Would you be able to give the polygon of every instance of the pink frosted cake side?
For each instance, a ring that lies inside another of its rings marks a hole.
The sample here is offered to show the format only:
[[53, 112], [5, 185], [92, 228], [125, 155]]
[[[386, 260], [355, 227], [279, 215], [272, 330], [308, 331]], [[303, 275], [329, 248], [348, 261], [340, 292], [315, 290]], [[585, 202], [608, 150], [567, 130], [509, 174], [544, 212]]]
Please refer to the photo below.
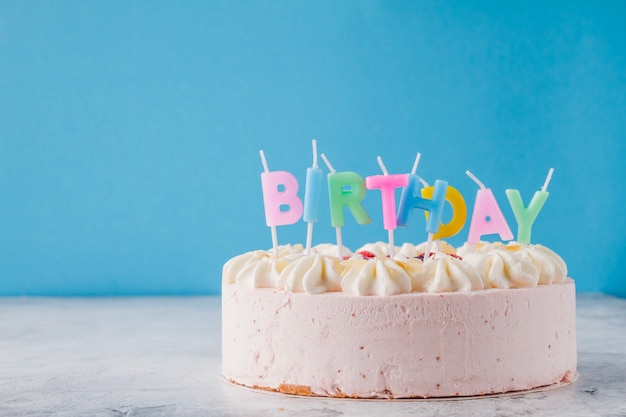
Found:
[[[544, 259], [533, 263], [527, 259], [542, 257], [534, 252], [524, 260], [519, 248], [511, 246], [497, 258], [504, 258], [503, 274], [512, 269], [520, 271], [504, 279], [495, 278], [496, 271], [481, 271], [482, 259], [472, 263], [470, 253], [467, 261], [442, 255], [422, 261], [412, 258], [390, 260], [382, 255], [367, 259], [357, 254], [349, 261], [328, 260], [322, 254], [309, 259], [284, 252], [279, 259], [266, 258], [260, 251], [253, 257], [233, 261], [225, 266], [222, 293], [223, 334], [222, 339], [222, 374], [228, 381], [249, 387], [300, 395], [365, 398], [416, 398], [469, 396], [525, 390], [573, 380], [576, 375], [575, 286], [564, 270], [553, 272], [551, 282], [539, 284], [554, 265]], [[520, 285], [529, 280], [535, 285]], [[499, 263], [489, 261], [490, 268]], [[297, 267], [297, 261], [307, 266]]]

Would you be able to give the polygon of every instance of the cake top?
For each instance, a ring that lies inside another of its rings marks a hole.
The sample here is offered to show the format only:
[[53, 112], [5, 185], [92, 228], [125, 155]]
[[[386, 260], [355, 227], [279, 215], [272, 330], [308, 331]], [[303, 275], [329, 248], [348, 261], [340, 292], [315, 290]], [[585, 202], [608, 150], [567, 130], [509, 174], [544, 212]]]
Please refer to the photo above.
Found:
[[356, 295], [374, 295], [385, 296], [415, 292], [427, 292], [431, 293], [475, 291], [492, 288], [520, 288], [564, 282], [567, 278], [567, 267], [561, 257], [545, 246], [533, 244], [479, 242], [475, 245], [465, 244], [457, 249], [445, 242], [436, 241], [433, 246], [435, 251], [426, 256], [424, 250], [428, 242], [417, 245], [406, 243], [394, 249], [394, 256], [390, 257], [390, 248], [386, 242], [369, 243], [353, 252], [344, 247], [342, 260], [337, 255], [337, 245], [325, 244], [314, 246], [308, 253], [302, 245], [279, 245], [277, 257], [272, 249], [251, 251], [232, 258], [223, 266], [223, 283], [240, 285], [249, 288], [276, 288], [281, 290], [314, 294], [339, 291]]

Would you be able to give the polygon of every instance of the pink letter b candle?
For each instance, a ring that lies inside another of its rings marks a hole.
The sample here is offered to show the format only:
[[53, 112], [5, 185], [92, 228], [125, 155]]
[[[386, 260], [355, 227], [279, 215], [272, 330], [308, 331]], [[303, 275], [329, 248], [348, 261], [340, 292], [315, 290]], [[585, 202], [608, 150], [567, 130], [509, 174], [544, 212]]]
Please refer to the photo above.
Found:
[[[261, 173], [262, 188], [265, 212], [266, 222], [268, 227], [292, 224], [296, 223], [302, 215], [303, 209], [303, 204], [297, 194], [298, 188], [298, 184], [297, 180], [291, 173], [284, 171], [273, 171]], [[286, 206], [287, 210], [280, 209]]]

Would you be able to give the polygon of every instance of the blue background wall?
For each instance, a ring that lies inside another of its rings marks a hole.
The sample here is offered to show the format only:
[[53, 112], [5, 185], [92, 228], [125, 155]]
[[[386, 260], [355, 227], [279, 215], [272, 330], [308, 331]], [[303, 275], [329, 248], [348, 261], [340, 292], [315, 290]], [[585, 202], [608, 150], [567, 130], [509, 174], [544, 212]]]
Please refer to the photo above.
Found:
[[[623, 172], [626, 154], [626, 2], [555, 2], [531, 1], [413, 2], [391, 1], [318, 2], [144, 1], [74, 2], [0, 1], [0, 295], [203, 294], [219, 292], [222, 263], [239, 252], [271, 246], [270, 232], [264, 225], [258, 150], [264, 148], [271, 168], [291, 171], [303, 182], [306, 167], [311, 164], [310, 139], [315, 138], [338, 170], [354, 170], [365, 176], [380, 173], [375, 157], [381, 154], [391, 172], [408, 172], [418, 151], [423, 154], [419, 172], [426, 180], [445, 179], [461, 191], [471, 207], [477, 187], [463, 172], [468, 168], [493, 189], [514, 231], [517, 227], [503, 189], [519, 188], [526, 202], [543, 183], [548, 168], [555, 167], [550, 197], [533, 228], [533, 241], [552, 247], [567, 261], [580, 291], [605, 291], [626, 296], [624, 259], [626, 255]], [[354, 249], [365, 242], [387, 239], [380, 217], [380, 194], [370, 190], [364, 203], [374, 222], [360, 227], [350, 218], [344, 230], [345, 243]], [[334, 240], [325, 197], [314, 243]], [[278, 229], [280, 243], [304, 242], [306, 226], [302, 223]], [[396, 241], [424, 241], [424, 220], [416, 216], [410, 229], [397, 232]], [[467, 236], [467, 227], [450, 243], [461, 244]]]

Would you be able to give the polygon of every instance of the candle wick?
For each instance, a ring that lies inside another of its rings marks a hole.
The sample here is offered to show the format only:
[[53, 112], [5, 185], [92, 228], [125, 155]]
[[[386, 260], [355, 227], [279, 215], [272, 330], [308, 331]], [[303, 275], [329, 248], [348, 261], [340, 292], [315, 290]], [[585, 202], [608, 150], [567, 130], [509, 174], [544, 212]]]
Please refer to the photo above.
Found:
[[424, 179], [420, 177], [419, 180], [419, 181], [423, 186], [424, 188], [429, 187], [429, 185]]
[[421, 158], [421, 153], [418, 152], [415, 159], [413, 166], [411, 170], [411, 174], [414, 175], [415, 175], [419, 163]]
[[265, 155], [263, 150], [260, 150], [259, 152], [261, 159], [262, 164], [265, 172], [269, 172], [269, 170]]
[[327, 166], [331, 173], [335, 173], [336, 172], [335, 170], [327, 158], [324, 153], [321, 153], [321, 157]]
[[316, 140], [317, 139], [313, 139], [312, 141], [313, 155], [313, 168], [317, 168], [318, 166], [317, 146]]
[[485, 189], [486, 188], [484, 184], [474, 175], [468, 170], [466, 170], [466, 174], [475, 182], [478, 184], [481, 189]]
[[380, 167], [382, 171], [385, 176], [389, 175], [387, 170], [383, 162], [381, 157], [379, 156], [377, 156], [377, 160]]
[[545, 192], [546, 191], [553, 174], [554, 170], [554, 168], [550, 168], [545, 181], [541, 189], [541, 191]]

